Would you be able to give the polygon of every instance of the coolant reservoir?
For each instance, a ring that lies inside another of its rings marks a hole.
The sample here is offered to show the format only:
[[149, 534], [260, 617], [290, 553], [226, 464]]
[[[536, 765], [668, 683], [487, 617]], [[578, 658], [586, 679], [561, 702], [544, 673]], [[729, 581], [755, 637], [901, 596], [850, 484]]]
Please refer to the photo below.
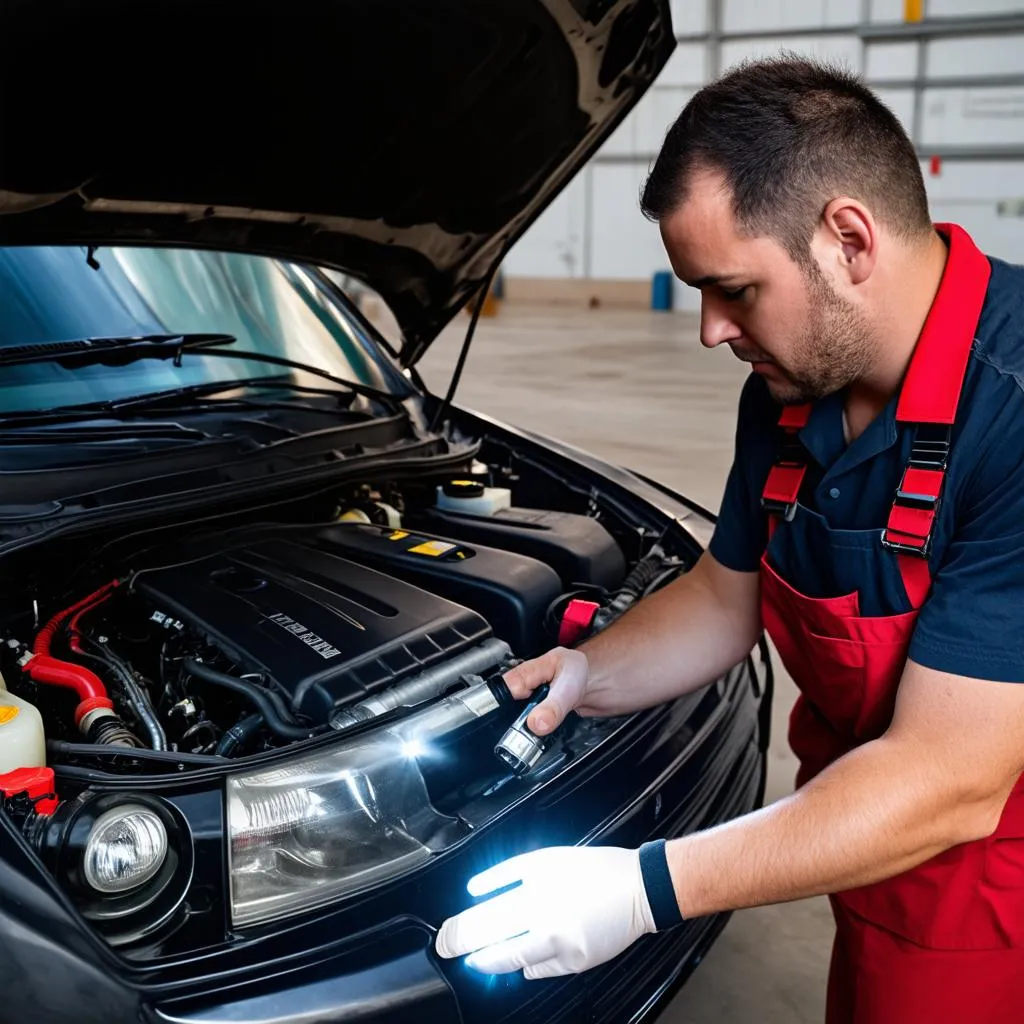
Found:
[[478, 481], [458, 479], [450, 481], [437, 488], [436, 508], [485, 516], [494, 514], [511, 506], [511, 489], [488, 487]]
[[9, 692], [0, 674], [0, 775], [22, 768], [46, 766], [45, 736], [42, 718], [37, 708], [29, 702]]

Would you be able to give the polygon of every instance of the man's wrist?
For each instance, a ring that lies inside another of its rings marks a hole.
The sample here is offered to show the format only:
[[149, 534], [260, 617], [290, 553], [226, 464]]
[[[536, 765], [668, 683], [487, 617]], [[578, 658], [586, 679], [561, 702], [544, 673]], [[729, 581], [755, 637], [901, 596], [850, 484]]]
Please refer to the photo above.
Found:
[[683, 919], [676, 896], [672, 878], [669, 868], [666, 850], [666, 841], [662, 839], [643, 844], [639, 851], [640, 871], [655, 929], [661, 931], [681, 924]]

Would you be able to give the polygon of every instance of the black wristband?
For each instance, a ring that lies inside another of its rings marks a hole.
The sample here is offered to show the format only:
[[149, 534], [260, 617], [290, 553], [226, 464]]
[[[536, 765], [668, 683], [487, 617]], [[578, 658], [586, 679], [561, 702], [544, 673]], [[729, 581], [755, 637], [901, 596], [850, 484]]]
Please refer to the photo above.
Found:
[[660, 931], [680, 924], [684, 921], [676, 899], [667, 859], [665, 839], [644, 843], [639, 849], [639, 859], [642, 878], [656, 929]]

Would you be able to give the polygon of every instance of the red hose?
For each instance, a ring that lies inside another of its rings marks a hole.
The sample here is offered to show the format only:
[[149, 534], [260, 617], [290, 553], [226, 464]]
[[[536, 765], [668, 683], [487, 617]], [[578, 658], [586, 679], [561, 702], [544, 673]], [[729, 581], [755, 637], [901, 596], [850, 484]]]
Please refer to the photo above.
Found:
[[78, 628], [79, 620], [85, 615], [101, 604], [108, 600], [119, 581], [115, 579], [86, 599], [84, 605], [80, 602], [68, 611], [73, 611], [76, 606], [78, 609], [71, 618], [68, 624], [68, 643], [71, 650], [82, 655], [81, 640], [81, 634]]
[[102, 681], [95, 673], [82, 666], [50, 656], [51, 643], [66, 619], [73, 616], [71, 624], [73, 632], [71, 644], [73, 650], [80, 650], [76, 629], [78, 620], [87, 611], [106, 600], [119, 584], [119, 580], [113, 580], [91, 594], [53, 616], [39, 632], [33, 646], [34, 657], [26, 664], [25, 670], [34, 682], [63, 686], [74, 690], [81, 700], [75, 712], [76, 726], [88, 712], [97, 708], [114, 708]]

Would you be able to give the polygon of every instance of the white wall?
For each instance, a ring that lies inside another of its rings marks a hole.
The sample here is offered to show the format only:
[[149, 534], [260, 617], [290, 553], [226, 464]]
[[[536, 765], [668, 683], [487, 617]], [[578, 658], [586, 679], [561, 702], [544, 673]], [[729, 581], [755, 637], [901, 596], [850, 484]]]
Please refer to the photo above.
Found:
[[[990, 150], [1013, 146], [1018, 154], [1024, 150], [1024, 33], [935, 38], [922, 43], [912, 38], [873, 40], [859, 34], [862, 0], [717, 0], [723, 37], [718, 56], [722, 70], [741, 60], [788, 50], [838, 61], [863, 74], [911, 133], [918, 128], [917, 142], [934, 219], [961, 222], [990, 254], [1024, 264], [1024, 159], [942, 159], [937, 175], [932, 173], [929, 148]], [[638, 199], [646, 174], [668, 127], [696, 89], [708, 81], [714, 53], [707, 39], [685, 39], [708, 31], [706, 0], [670, 0], [677, 33], [684, 38], [656, 84], [592, 162], [514, 248], [505, 266], [508, 274], [524, 276], [649, 279], [654, 272], [668, 268], [656, 227], [641, 217]], [[1024, 14], [1024, 0], [925, 0], [926, 18]], [[888, 28], [903, 21], [905, 0], [867, 0], [870, 23]], [[923, 89], [918, 110], [913, 82], [920, 63], [926, 78], [941, 78], [942, 86]], [[697, 308], [697, 296], [680, 283], [676, 292], [677, 308]], [[772, 32], [771, 37], [729, 39], [730, 33]], [[1015, 75], [1005, 86], [989, 84], [989, 78]]]
[[1019, 263], [1024, 262], [1024, 160], [963, 162], [944, 161], [937, 176], [930, 175], [928, 167], [923, 167], [933, 218], [937, 221], [955, 221], [968, 229], [983, 250], [990, 254]]
[[587, 176], [592, 172], [587, 170], [578, 175], [537, 220], [509, 253], [504, 263], [503, 272], [511, 276], [548, 277], [579, 277], [587, 275], [583, 265], [584, 228], [587, 222], [586, 199]]

